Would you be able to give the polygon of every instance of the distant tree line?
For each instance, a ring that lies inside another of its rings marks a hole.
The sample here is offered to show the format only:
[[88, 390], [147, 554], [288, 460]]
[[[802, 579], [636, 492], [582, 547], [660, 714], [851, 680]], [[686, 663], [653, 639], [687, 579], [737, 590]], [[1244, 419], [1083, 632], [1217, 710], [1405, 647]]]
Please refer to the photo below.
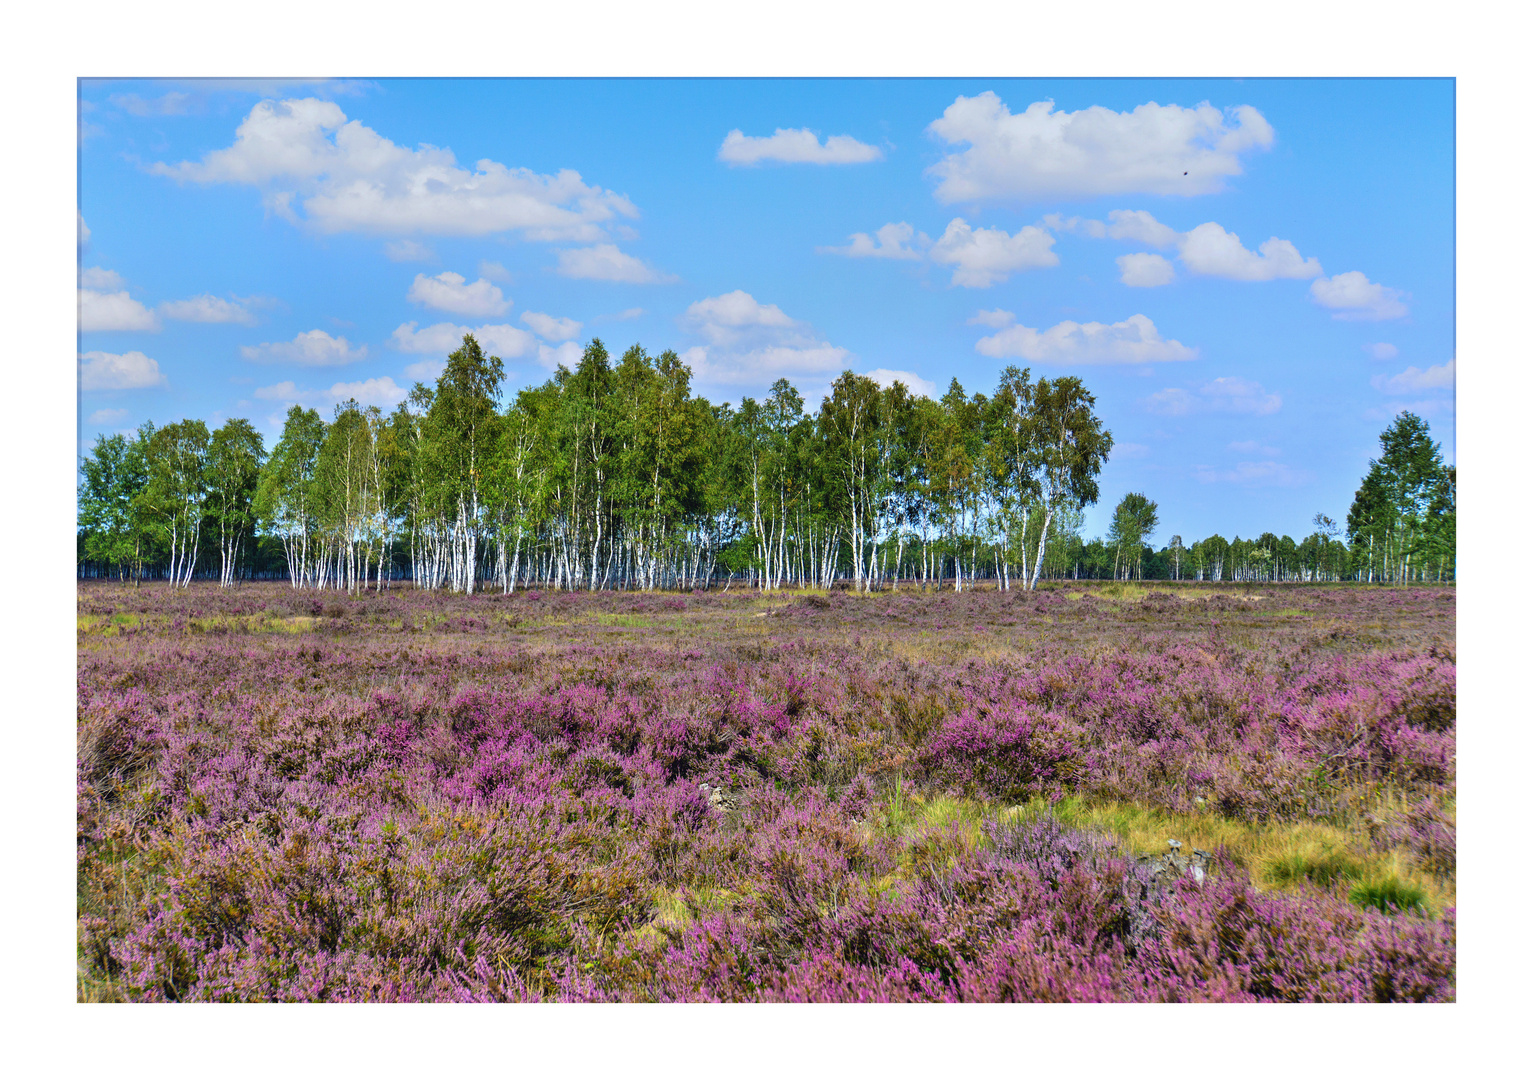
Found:
[[849, 372], [842, 373], [814, 414], [785, 379], [761, 399], [714, 405], [691, 393], [691, 371], [672, 350], [653, 357], [635, 345], [614, 364], [599, 339], [587, 345], [578, 364], [502, 403], [504, 368], [469, 335], [431, 388], [419, 383], [392, 414], [344, 401], [330, 419], [294, 405], [271, 452], [247, 420], [231, 420], [211, 433], [200, 419], [101, 437], [82, 462], [78, 525], [80, 574], [138, 581], [283, 577], [296, 588], [379, 589], [385, 580], [410, 579], [419, 588], [456, 590], [709, 588], [737, 582], [761, 589], [840, 583], [868, 591], [898, 579], [958, 590], [985, 579], [1006, 590], [1062, 577], [1181, 577], [1232, 580], [1243, 574], [1419, 580], [1442, 539], [1433, 499], [1406, 507], [1390, 464], [1370, 490], [1366, 571], [1357, 564], [1358, 538], [1345, 545], [1322, 529], [1300, 546], [1276, 537], [1151, 548], [1157, 505], [1138, 493], [1122, 500], [1107, 539], [1082, 540], [1083, 509], [1098, 498], [1097, 477], [1114, 444], [1094, 410], [1095, 398], [1076, 377], [1033, 380], [1029, 371], [1006, 367], [993, 394], [967, 394], [956, 379], [937, 401]]
[[1345, 530], [1324, 513], [1315, 514], [1312, 533], [1300, 541], [1266, 532], [1253, 539], [1225, 539], [1218, 533], [1185, 547], [1179, 534], [1158, 551], [1147, 543], [1158, 523], [1158, 506], [1140, 493], [1128, 493], [1117, 506], [1107, 538], [1083, 542], [1075, 537], [1070, 555], [1081, 578], [1326, 582], [1347, 580], [1389, 583], [1455, 580], [1456, 467], [1444, 464], [1440, 446], [1431, 440], [1427, 422], [1410, 412], [1401, 412], [1380, 436], [1381, 455], [1372, 461], [1347, 515]]

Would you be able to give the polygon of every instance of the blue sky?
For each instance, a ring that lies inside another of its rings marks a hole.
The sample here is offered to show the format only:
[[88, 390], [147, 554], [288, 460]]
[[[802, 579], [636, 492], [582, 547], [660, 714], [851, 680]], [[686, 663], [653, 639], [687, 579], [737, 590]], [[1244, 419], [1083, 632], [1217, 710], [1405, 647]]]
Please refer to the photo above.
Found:
[[1276, 531], [1302, 538], [1317, 510], [1342, 519], [1380, 431], [1400, 407], [1423, 414], [1454, 459], [1454, 88], [1451, 80], [399, 80], [304, 83], [86, 82], [80, 88], [81, 444], [148, 419], [249, 417], [272, 443], [291, 402], [329, 409], [346, 395], [390, 408], [417, 378], [430, 379], [465, 326], [505, 359], [511, 388], [539, 383], [593, 335], [616, 353], [634, 342], [687, 355], [698, 393], [736, 401], [786, 374], [813, 402], [843, 367], [943, 392], [950, 379], [988, 393], [1005, 364], [1083, 377], [1117, 443], [1086, 531], [1099, 533], [1121, 494], [1141, 490], [1161, 504], [1160, 541]]

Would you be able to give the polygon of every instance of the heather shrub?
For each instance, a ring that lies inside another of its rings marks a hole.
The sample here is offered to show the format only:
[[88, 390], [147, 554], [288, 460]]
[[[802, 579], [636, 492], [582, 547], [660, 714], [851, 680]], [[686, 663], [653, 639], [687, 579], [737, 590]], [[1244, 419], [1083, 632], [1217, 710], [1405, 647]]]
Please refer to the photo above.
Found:
[[998, 705], [965, 708], [943, 723], [926, 744], [921, 761], [933, 778], [996, 798], [1017, 801], [1038, 794], [1066, 789], [1081, 781], [1086, 771], [1068, 726], [1057, 716], [1021, 707]]
[[[1454, 996], [1454, 657], [1436, 593], [1310, 589], [1298, 600], [1213, 602], [1232, 590], [1187, 586], [1183, 596], [1068, 586], [1037, 593], [759, 595], [495, 594], [455, 597], [403, 589], [363, 598], [317, 597], [274, 586], [179, 592], [82, 587], [77, 693], [77, 840], [81, 997], [89, 1000], [562, 1001], [1446, 1000]], [[1251, 847], [1259, 888], [1231, 856], [1200, 882], [1150, 878], [1141, 855], [1163, 847], [1173, 820], [1218, 839], [1287, 828], [1304, 843]], [[1370, 629], [1326, 638], [1338, 621]]]

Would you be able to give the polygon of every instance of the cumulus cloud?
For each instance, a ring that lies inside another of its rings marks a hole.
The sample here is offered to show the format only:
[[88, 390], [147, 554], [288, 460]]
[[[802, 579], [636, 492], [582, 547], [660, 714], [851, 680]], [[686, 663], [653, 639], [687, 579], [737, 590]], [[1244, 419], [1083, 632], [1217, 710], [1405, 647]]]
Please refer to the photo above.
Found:
[[581, 358], [583, 351], [579, 345], [571, 341], [552, 347], [546, 344], [538, 344], [537, 359], [539, 364], [550, 371], [561, 365], [572, 370], [576, 366]]
[[152, 331], [160, 328], [155, 313], [131, 297], [127, 291], [103, 292], [89, 288], [79, 288], [78, 293], [79, 327], [82, 332], [107, 331]]
[[1204, 103], [1192, 108], [1150, 102], [1122, 114], [1097, 105], [1071, 113], [1056, 111], [1051, 101], [1033, 102], [1022, 114], [1014, 114], [993, 91], [972, 98], [959, 96], [927, 130], [951, 146], [966, 145], [927, 170], [938, 182], [934, 195], [942, 203], [1034, 200], [1049, 197], [1082, 197], [1135, 193], [1169, 196], [1210, 194], [1223, 190], [1227, 178], [1241, 174], [1241, 155], [1272, 146], [1274, 130], [1257, 109], [1245, 105], [1223, 110]]
[[920, 251], [910, 245], [914, 241], [922, 249], [930, 244], [930, 239], [923, 233], [918, 235], [910, 224], [903, 222], [886, 224], [871, 235], [867, 233], [855, 233], [850, 236], [850, 243], [844, 247], [821, 247], [816, 250], [822, 253], [837, 254], [855, 258], [883, 258], [905, 260], [918, 260], [922, 257]]
[[514, 231], [531, 240], [590, 242], [605, 238], [607, 225], [620, 217], [637, 217], [637, 210], [626, 197], [584, 182], [578, 172], [566, 169], [549, 176], [482, 158], [471, 170], [460, 166], [451, 150], [423, 144], [416, 151], [400, 146], [346, 115], [336, 103], [310, 98], [259, 102], [238, 126], [232, 146], [209, 152], [199, 161], [152, 165], [153, 173], [188, 182], [245, 184], [261, 188], [272, 211], [324, 233], [348, 232], [474, 236]]
[[640, 317], [644, 314], [644, 308], [632, 307], [625, 310], [614, 315], [605, 317], [617, 321], [625, 321]]
[[[1048, 215], [1043, 220], [1049, 228], [1063, 232], [1075, 232], [1095, 238], [1108, 238], [1146, 244], [1163, 250], [1174, 249], [1184, 268], [1193, 274], [1243, 281], [1316, 278], [1324, 272], [1317, 258], [1304, 258], [1291, 241], [1272, 236], [1252, 252], [1242, 244], [1239, 237], [1215, 222], [1206, 222], [1182, 234], [1145, 211], [1115, 210], [1108, 215], [1108, 222]], [[1171, 282], [1171, 264], [1163, 257], [1141, 254], [1118, 259], [1125, 285], [1159, 285]], [[1129, 280], [1131, 266], [1136, 280]]]
[[[1120, 210], [1112, 210], [1108, 216], [1109, 224], [1102, 228], [1100, 235], [1115, 239], [1141, 243], [1161, 249], [1175, 248], [1181, 240], [1181, 235], [1172, 228], [1160, 222], [1146, 211]], [[1087, 232], [1095, 235], [1095, 231], [1088, 228]], [[1091, 222], [1091, 226], [1101, 223]]]
[[1196, 467], [1197, 480], [1204, 483], [1231, 483], [1246, 486], [1260, 487], [1264, 486], [1291, 487], [1300, 485], [1312, 479], [1312, 474], [1306, 471], [1295, 470], [1282, 463], [1268, 460], [1256, 462], [1240, 462], [1232, 469], [1218, 469], [1201, 465]]
[[1175, 272], [1171, 263], [1162, 256], [1154, 253], [1135, 253], [1118, 257], [1116, 262], [1120, 272], [1120, 280], [1124, 285], [1134, 287], [1156, 287], [1169, 284], [1175, 279]]
[[480, 276], [491, 281], [502, 282], [508, 282], [512, 279], [510, 272], [500, 263], [496, 261], [480, 260], [478, 268]]
[[882, 388], [888, 388], [896, 382], [902, 383], [913, 395], [933, 398], [937, 392], [936, 384], [912, 372], [879, 368], [865, 372], [866, 377], [870, 378]]
[[354, 398], [361, 406], [376, 406], [385, 410], [393, 409], [408, 396], [408, 391], [394, 383], [392, 377], [384, 376], [351, 382], [338, 382], [326, 389], [301, 388], [289, 380], [253, 391], [254, 397], [287, 405], [296, 404], [311, 408], [327, 408]]
[[755, 165], [768, 161], [828, 165], [865, 163], [881, 159], [883, 155], [880, 149], [845, 135], [829, 136], [822, 145], [816, 133], [807, 128], [797, 129], [778, 128], [771, 137], [747, 136], [739, 129], [730, 130], [718, 151], [717, 159], [732, 166]]
[[164, 316], [173, 320], [207, 323], [228, 323], [251, 325], [257, 321], [254, 315], [243, 303], [206, 294], [192, 298], [162, 303], [158, 311]]
[[761, 304], [743, 290], [736, 290], [730, 293], [698, 301], [689, 306], [682, 317], [683, 324], [717, 345], [734, 344], [749, 332], [767, 329], [776, 332], [788, 332], [798, 327], [798, 323], [789, 317], [775, 304]]
[[94, 411], [88, 418], [87, 422], [92, 424], [107, 425], [118, 423], [128, 416], [128, 410], [120, 408], [105, 408]]
[[385, 244], [384, 249], [385, 254], [391, 261], [400, 262], [427, 262], [434, 261], [436, 256], [433, 250], [428, 246], [417, 241], [408, 239], [402, 239]]
[[[1044, 221], [1053, 229], [1083, 233], [1096, 238], [1109, 238], [1147, 244], [1163, 250], [1174, 249], [1184, 268], [1193, 274], [1243, 281], [1314, 278], [1324, 273], [1317, 258], [1304, 258], [1291, 241], [1272, 236], [1253, 252], [1244, 246], [1237, 235], [1215, 222], [1206, 222], [1182, 234], [1144, 211], [1114, 210], [1108, 216], [1108, 223], [1049, 215]], [[1170, 264], [1161, 257], [1142, 254], [1128, 257], [1134, 267], [1144, 269], [1152, 279], [1142, 284], [1168, 284]], [[1128, 279], [1126, 270], [1124, 284], [1141, 284]], [[1125, 265], [1124, 258], [1118, 259], [1121, 270]]]
[[444, 356], [460, 348], [465, 335], [472, 334], [486, 353], [506, 358], [517, 358], [535, 354], [537, 349], [537, 339], [528, 331], [506, 324], [490, 324], [473, 327], [443, 322], [417, 330], [418, 323], [411, 321], [396, 328], [391, 337], [392, 346], [402, 352], [433, 354]]
[[634, 284], [662, 284], [678, 281], [676, 277], [656, 270], [635, 257], [624, 253], [615, 244], [603, 243], [587, 248], [561, 250], [557, 252], [559, 263], [556, 271], [563, 276], [579, 279], [607, 281]]
[[367, 345], [361, 345], [353, 348], [345, 337], [335, 337], [319, 328], [297, 334], [291, 342], [262, 343], [255, 346], [242, 346], [240, 352], [246, 360], [263, 363], [278, 362], [294, 363], [306, 366], [338, 366], [362, 360], [367, 356]]
[[124, 286], [124, 282], [120, 275], [115, 271], [98, 267], [91, 267], [80, 270], [79, 279], [79, 285], [85, 288], [95, 290], [121, 290]]
[[1310, 291], [1312, 299], [1322, 306], [1334, 310], [1333, 319], [1352, 321], [1378, 321], [1404, 317], [1409, 309], [1402, 299], [1402, 291], [1371, 282], [1361, 271], [1352, 271], [1329, 278], [1318, 278], [1312, 284]]
[[1017, 324], [979, 340], [975, 347], [980, 354], [999, 359], [1024, 359], [1028, 361], [1063, 365], [1082, 364], [1140, 364], [1161, 361], [1179, 361], [1194, 359], [1198, 352], [1173, 339], [1163, 339], [1152, 321], [1141, 313], [1112, 325], [1095, 322], [1082, 324], [1067, 320], [1042, 331]]
[[967, 321], [969, 325], [982, 325], [998, 329], [1015, 323], [1016, 315], [1012, 312], [1000, 309], [986, 310], [982, 309]]
[[528, 325], [541, 337], [549, 341], [558, 342], [576, 338], [584, 327], [581, 322], [565, 317], [554, 317], [543, 313], [533, 312], [524, 312], [521, 316], [521, 321]]
[[762, 304], [741, 289], [706, 299], [691, 304], [679, 321], [685, 329], [704, 338], [710, 344], [691, 348], [682, 354], [699, 383], [715, 387], [767, 386], [780, 377], [798, 381], [811, 380], [817, 387], [845, 367], [850, 352], [825, 341], [808, 325], [792, 318], [774, 304]]
[[164, 385], [166, 381], [155, 360], [138, 351], [116, 354], [98, 351], [80, 353], [80, 387], [84, 391], [107, 390], [142, 389]]
[[484, 317], [504, 314], [512, 305], [503, 295], [499, 287], [482, 278], [468, 285], [462, 275], [450, 271], [446, 271], [434, 277], [417, 274], [407, 294], [407, 300], [427, 307], [456, 314]]
[[1393, 396], [1412, 394], [1431, 390], [1454, 389], [1456, 376], [1456, 360], [1450, 360], [1444, 364], [1429, 367], [1424, 370], [1411, 366], [1399, 374], [1391, 377], [1379, 375], [1370, 380], [1375, 388]]
[[90, 238], [91, 232], [84, 219], [83, 214], [77, 211], [77, 246], [83, 248], [87, 246]]
[[1361, 348], [1373, 359], [1383, 361], [1391, 360], [1398, 356], [1399, 349], [1393, 344], [1380, 342], [1364, 344]]
[[1194, 392], [1179, 388], [1168, 388], [1150, 395], [1144, 402], [1149, 411], [1163, 415], [1181, 416], [1197, 413], [1225, 413], [1255, 415], [1269, 415], [1281, 409], [1282, 399], [1280, 395], [1268, 392], [1258, 383], [1236, 377], [1221, 377], [1204, 384]]
[[1180, 257], [1183, 265], [1193, 273], [1242, 281], [1265, 281], [1277, 279], [1306, 279], [1318, 277], [1322, 272], [1318, 259], [1302, 257], [1292, 242], [1273, 237], [1262, 243], [1256, 253], [1241, 245], [1240, 238], [1212, 221], [1197, 226], [1180, 239]]
[[943, 234], [930, 249], [930, 258], [936, 263], [955, 266], [951, 284], [971, 288], [985, 288], [1008, 279], [1011, 273], [1028, 269], [1058, 265], [1058, 255], [1051, 250], [1055, 240], [1051, 232], [1036, 226], [1024, 226], [1011, 236], [1002, 229], [986, 228], [972, 229], [963, 218], [955, 218], [949, 224]]

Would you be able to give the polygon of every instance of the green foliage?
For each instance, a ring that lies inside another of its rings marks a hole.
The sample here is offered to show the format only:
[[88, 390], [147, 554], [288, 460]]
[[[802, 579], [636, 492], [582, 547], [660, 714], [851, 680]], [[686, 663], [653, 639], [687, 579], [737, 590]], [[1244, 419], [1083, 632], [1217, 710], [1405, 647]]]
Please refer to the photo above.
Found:
[[1401, 880], [1393, 875], [1375, 880], [1360, 882], [1352, 887], [1348, 895], [1349, 900], [1360, 907], [1375, 908], [1387, 914], [1409, 911], [1422, 912], [1426, 911], [1426, 893], [1421, 887]]

